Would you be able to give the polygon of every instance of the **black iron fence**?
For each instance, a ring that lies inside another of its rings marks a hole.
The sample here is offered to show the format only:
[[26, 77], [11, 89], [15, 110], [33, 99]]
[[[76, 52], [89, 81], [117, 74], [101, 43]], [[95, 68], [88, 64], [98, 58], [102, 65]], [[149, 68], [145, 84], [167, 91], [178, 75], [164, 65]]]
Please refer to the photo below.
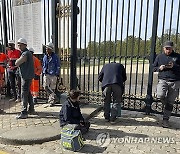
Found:
[[[80, 0], [76, 1], [66, 0], [55, 0], [56, 9], [56, 19], [46, 18], [49, 21], [57, 20], [57, 25], [53, 26], [57, 37], [55, 37], [58, 42], [57, 52], [61, 59], [61, 75], [63, 83], [67, 90], [75, 86], [80, 89], [86, 98], [86, 101], [92, 103], [102, 102], [102, 96], [101, 85], [98, 81], [98, 75], [103, 65], [110, 62], [114, 61], [122, 63], [126, 67], [127, 78], [123, 103], [122, 108], [132, 110], [146, 111], [146, 113], [155, 112], [161, 113], [163, 109], [163, 105], [156, 99], [157, 74], [153, 72], [152, 64], [156, 55], [162, 51], [162, 45], [165, 40], [172, 40], [176, 44], [175, 49], [178, 53], [180, 49], [180, 37], [179, 32], [180, 28], [179, 24], [180, 8], [180, 1], [178, 0], [124, 0]], [[178, 97], [174, 106], [173, 115], [180, 116], [180, 110], [179, 97]], [[46, 40], [50, 40], [50, 34], [46, 32]], [[46, 22], [46, 28], [51, 27], [50, 22]], [[52, 3], [48, 0], [43, 6], [47, 8], [46, 4]], [[1, 6], [1, 15], [4, 11]], [[48, 10], [46, 10], [46, 15], [48, 14]], [[1, 32], [5, 30], [1, 28]], [[4, 16], [0, 15], [2, 19]], [[2, 22], [0, 26], [2, 27]]]

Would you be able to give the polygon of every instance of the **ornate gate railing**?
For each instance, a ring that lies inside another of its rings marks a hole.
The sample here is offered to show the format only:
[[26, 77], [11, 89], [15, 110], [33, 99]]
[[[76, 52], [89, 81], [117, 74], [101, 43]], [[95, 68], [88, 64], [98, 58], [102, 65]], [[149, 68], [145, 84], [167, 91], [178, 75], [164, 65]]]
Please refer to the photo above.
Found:
[[[44, 1], [44, 7], [49, 8], [44, 10], [44, 16], [46, 20], [46, 30], [51, 29], [50, 31], [46, 32], [46, 40], [51, 41], [51, 30], [54, 39], [53, 41], [56, 46], [56, 51], [59, 55], [61, 59], [61, 75], [64, 87], [68, 90], [74, 86], [81, 90], [85, 97], [87, 102], [92, 103], [102, 102], [102, 96], [101, 85], [97, 79], [99, 72], [104, 64], [114, 61], [122, 63], [126, 67], [127, 79], [125, 89], [124, 99], [122, 107], [129, 110], [134, 110], [145, 111], [146, 113], [155, 112], [161, 113], [163, 108], [162, 104], [156, 98], [157, 73], [153, 73], [153, 68], [152, 66], [155, 56], [162, 51], [162, 45], [165, 40], [172, 40], [176, 45], [175, 50], [179, 53], [180, 45], [180, 37], [179, 32], [180, 28], [179, 24], [180, 8], [180, 0], [174, 0], [105, 0], [59, 0], [49, 1], [41, 0]], [[5, 21], [11, 21], [10, 14], [6, 15], [7, 19], [3, 18], [4, 9], [2, 5], [5, 5], [7, 10], [9, 6], [6, 0], [1, 0], [1, 18]], [[180, 116], [180, 111], [179, 96], [174, 106], [173, 115]], [[2, 35], [14, 31], [7, 27], [3, 28], [2, 23], [0, 24]], [[54, 10], [51, 17], [47, 17], [48, 13]], [[7, 42], [2, 37], [3, 44]], [[53, 14], [56, 14], [56, 18], [54, 18]], [[8, 32], [4, 30], [8, 28]]]

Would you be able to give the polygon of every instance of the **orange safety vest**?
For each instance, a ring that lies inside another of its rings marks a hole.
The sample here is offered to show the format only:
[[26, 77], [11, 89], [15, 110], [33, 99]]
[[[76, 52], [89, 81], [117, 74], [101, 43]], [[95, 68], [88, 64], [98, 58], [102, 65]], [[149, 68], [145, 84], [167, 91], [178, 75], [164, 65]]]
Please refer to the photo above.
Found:
[[33, 56], [34, 66], [34, 73], [39, 76], [40, 76], [40, 75], [42, 71], [42, 67], [41, 62], [37, 57]]
[[5, 71], [5, 67], [7, 60], [7, 55], [3, 53], [0, 53], [0, 73], [4, 73]]
[[[38, 97], [39, 87], [40, 87], [39, 82], [39, 80], [37, 80], [33, 79], [31, 85], [30, 90], [33, 97]], [[33, 56], [34, 66], [34, 71], [36, 75], [40, 76], [40, 75], [42, 71], [42, 67], [41, 62], [37, 57]]]
[[0, 53], [0, 88], [2, 88], [3, 87], [5, 82], [4, 79], [5, 68], [7, 59], [7, 55], [3, 53]]

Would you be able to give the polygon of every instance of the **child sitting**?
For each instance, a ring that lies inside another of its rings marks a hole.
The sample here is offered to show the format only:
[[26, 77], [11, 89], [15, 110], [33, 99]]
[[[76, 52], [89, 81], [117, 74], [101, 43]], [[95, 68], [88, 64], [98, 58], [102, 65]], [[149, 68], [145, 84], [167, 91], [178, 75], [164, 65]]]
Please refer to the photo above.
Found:
[[60, 111], [59, 117], [60, 123], [60, 127], [63, 127], [68, 124], [77, 124], [77, 127], [75, 129], [81, 130], [82, 135], [83, 134], [85, 133], [89, 130], [90, 124], [90, 122], [85, 122], [85, 121], [81, 113], [79, 105], [79, 98], [80, 92], [75, 90], [71, 90], [69, 93], [69, 96], [62, 106], [61, 110]]

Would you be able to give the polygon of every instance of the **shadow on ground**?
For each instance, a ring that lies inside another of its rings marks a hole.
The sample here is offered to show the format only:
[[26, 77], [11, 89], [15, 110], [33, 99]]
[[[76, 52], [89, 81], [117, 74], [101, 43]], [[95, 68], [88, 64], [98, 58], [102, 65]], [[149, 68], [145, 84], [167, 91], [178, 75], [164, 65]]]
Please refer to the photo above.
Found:
[[[163, 127], [161, 126], [162, 120], [162, 116], [158, 115], [159, 116], [153, 115], [146, 115], [142, 113], [140, 114], [136, 114], [136, 115], [129, 113], [130, 114], [123, 115], [117, 119], [116, 124], [113, 125], [126, 126], [148, 126]], [[180, 126], [178, 122], [180, 119], [179, 117], [171, 117], [170, 122], [170, 127], [167, 129], [179, 130], [180, 128]], [[105, 126], [103, 125], [112, 126], [109, 122], [106, 122], [106, 124], [104, 119], [94, 118], [96, 119], [93, 119], [92, 123], [95, 123], [96, 125]]]

